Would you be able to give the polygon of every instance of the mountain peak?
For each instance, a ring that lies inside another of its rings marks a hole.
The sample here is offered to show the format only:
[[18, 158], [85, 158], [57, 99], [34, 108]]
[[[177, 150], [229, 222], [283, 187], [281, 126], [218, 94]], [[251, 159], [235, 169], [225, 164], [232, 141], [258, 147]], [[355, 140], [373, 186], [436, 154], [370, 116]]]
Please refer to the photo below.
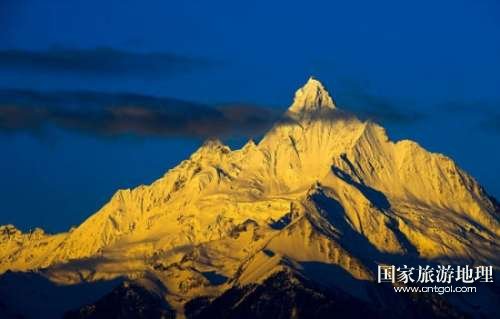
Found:
[[305, 85], [296, 91], [293, 104], [290, 106], [289, 111], [294, 113], [315, 112], [325, 110], [331, 110], [336, 108], [335, 104], [328, 92], [320, 81], [311, 76], [308, 80]]

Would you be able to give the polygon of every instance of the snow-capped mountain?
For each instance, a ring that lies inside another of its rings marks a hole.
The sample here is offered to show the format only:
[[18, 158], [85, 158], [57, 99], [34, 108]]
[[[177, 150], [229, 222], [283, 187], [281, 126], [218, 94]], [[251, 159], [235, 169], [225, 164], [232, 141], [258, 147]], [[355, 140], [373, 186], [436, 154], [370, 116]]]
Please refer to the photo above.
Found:
[[[324, 317], [328, 314], [397, 316], [408, 303], [422, 316], [458, 316], [462, 313], [491, 315], [495, 310], [498, 291], [485, 294], [480, 301], [461, 302], [429, 298], [415, 301], [390, 294], [374, 283], [378, 264], [417, 264], [434, 263], [500, 266], [498, 238], [500, 234], [499, 206], [472, 177], [462, 170], [449, 158], [441, 154], [431, 153], [409, 140], [391, 141], [382, 127], [369, 121], [362, 121], [338, 107], [319, 80], [311, 78], [296, 93], [293, 103], [281, 120], [257, 143], [250, 141], [240, 149], [234, 150], [216, 140], [208, 141], [187, 159], [150, 185], [118, 191], [107, 204], [80, 225], [65, 233], [50, 235], [40, 229], [24, 234], [11, 225], [0, 227], [0, 271], [34, 271], [56, 285], [71, 285], [124, 278], [132, 283], [115, 289], [102, 300], [114, 300], [132, 288], [139, 301], [147, 293], [153, 294], [155, 309], [164, 302], [168, 307], [160, 315], [197, 318], [224, 317], [266, 317], [272, 315], [282, 318]], [[105, 307], [102, 302], [67, 313], [71, 317], [85, 318], [85, 313], [96, 314]], [[0, 296], [9, 295], [8, 285], [0, 279]], [[285, 302], [291, 306], [270, 306], [275, 302]]]

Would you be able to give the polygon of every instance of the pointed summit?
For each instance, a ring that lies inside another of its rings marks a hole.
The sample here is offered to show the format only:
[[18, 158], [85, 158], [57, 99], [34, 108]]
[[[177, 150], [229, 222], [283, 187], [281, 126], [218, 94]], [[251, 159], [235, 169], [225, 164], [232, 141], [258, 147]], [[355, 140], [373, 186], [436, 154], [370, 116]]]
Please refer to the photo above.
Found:
[[311, 76], [303, 87], [296, 91], [293, 104], [290, 106], [289, 111], [294, 113], [315, 112], [325, 110], [332, 110], [336, 108], [335, 104], [328, 92], [325, 88], [320, 81]]

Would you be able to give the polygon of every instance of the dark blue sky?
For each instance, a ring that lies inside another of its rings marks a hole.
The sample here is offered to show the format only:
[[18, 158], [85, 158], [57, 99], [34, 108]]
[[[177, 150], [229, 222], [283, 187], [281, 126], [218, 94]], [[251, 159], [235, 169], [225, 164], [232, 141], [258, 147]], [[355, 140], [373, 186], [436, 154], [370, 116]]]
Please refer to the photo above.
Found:
[[[57, 101], [58, 92], [71, 91], [72, 107], [85, 110], [90, 107], [99, 108], [99, 102], [88, 102], [89, 97], [115, 101], [109, 94], [135, 93], [148, 103], [150, 96], [188, 101], [203, 107], [245, 105], [247, 110], [285, 110], [297, 88], [313, 74], [328, 87], [340, 106], [382, 122], [393, 139], [412, 138], [428, 149], [449, 155], [481, 182], [492, 195], [500, 198], [500, 108], [500, 3], [496, 0], [386, 1], [167, 1], [97, 0], [73, 1], [2, 0], [0, 7], [0, 106], [22, 107], [42, 118], [42, 127], [34, 125], [32, 115], [0, 121], [4, 128], [0, 132], [0, 224], [13, 223], [26, 230], [37, 225], [57, 232], [79, 223], [106, 202], [117, 189], [152, 182], [198, 147], [205, 135], [218, 135], [220, 126], [229, 127], [224, 120], [200, 134], [176, 126], [174, 132], [140, 127], [125, 136], [115, 128], [131, 124], [120, 122], [111, 127], [89, 125], [88, 116], [82, 122], [81, 113], [59, 116], [67, 100]], [[171, 104], [182, 123], [198, 123], [191, 113], [203, 111]], [[28, 101], [12, 100], [12, 89], [22, 89], [33, 97]], [[241, 137], [230, 128], [224, 131], [223, 138], [236, 145]], [[96, 116], [100, 121], [110, 115], [98, 112]]]

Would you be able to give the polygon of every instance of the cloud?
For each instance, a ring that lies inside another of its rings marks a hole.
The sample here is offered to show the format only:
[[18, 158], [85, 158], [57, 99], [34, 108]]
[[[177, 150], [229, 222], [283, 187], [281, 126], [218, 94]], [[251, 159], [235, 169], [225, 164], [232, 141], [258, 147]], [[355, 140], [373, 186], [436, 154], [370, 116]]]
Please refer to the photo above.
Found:
[[423, 120], [426, 116], [426, 114], [408, 109], [403, 109], [397, 105], [399, 104], [391, 99], [372, 95], [365, 95], [356, 97], [361, 100], [359, 107], [362, 108], [358, 110], [360, 117], [367, 118], [384, 123], [389, 123], [403, 125], [414, 124]]
[[500, 113], [495, 113], [497, 114], [492, 114], [492, 115], [483, 119], [480, 124], [481, 127], [489, 132], [493, 132], [497, 134], [500, 134]]
[[439, 104], [436, 108], [447, 116], [463, 117], [467, 117], [467, 119], [476, 119], [477, 121], [478, 128], [482, 130], [486, 133], [493, 133], [500, 134], [500, 115], [499, 108], [500, 102], [492, 100], [464, 101], [460, 99], [455, 101], [451, 101]]
[[[41, 92], [29, 90], [0, 90], [0, 130], [4, 132], [17, 132], [22, 131], [39, 132], [50, 126], [100, 136], [161, 136], [202, 138], [249, 137], [258, 138], [275, 124], [287, 125], [295, 121], [293, 117], [282, 116], [284, 110], [243, 103], [234, 103], [212, 106], [169, 98], [163, 98], [137, 94], [92, 92], [86, 91]], [[313, 116], [311, 120], [348, 120], [358, 116], [362, 118], [400, 123], [411, 123], [419, 119], [415, 115], [401, 112], [385, 99], [364, 95], [362, 103], [358, 103], [358, 108], [346, 107], [337, 112]], [[356, 115], [349, 113], [353, 110]]]
[[147, 136], [183, 136], [204, 138], [233, 136], [257, 136], [266, 131], [280, 117], [280, 113], [272, 109], [253, 105], [241, 104], [232, 104], [214, 107], [168, 98], [161, 98], [135, 94], [117, 94], [93, 92], [59, 92], [45, 93], [23, 90], [0, 90], [0, 130], [7, 132], [29, 131], [36, 132], [50, 126], [102, 136], [119, 136], [124, 135]]
[[409, 108], [402, 108], [401, 105], [409, 104], [408, 102], [398, 101], [394, 98], [373, 95], [360, 89], [355, 91], [352, 91], [346, 95], [347, 106], [340, 105], [340, 107], [355, 112], [360, 117], [364, 119], [368, 119], [385, 124], [405, 125], [414, 124], [423, 120], [429, 115]]
[[497, 113], [497, 107], [499, 103], [489, 100], [484, 100], [479, 100], [475, 101], [471, 100], [450, 100], [446, 102], [437, 104], [436, 108], [441, 111], [450, 114], [465, 113], [470, 114], [474, 114], [480, 116], [490, 115], [492, 113]]
[[147, 75], [163, 74], [170, 74], [189, 71], [194, 69], [203, 68], [212, 65], [211, 61], [182, 56], [169, 53], [147, 53], [129, 52], [110, 48], [78, 49], [53, 48], [46, 51], [0, 50], [0, 70], [8, 70], [16, 72], [39, 72], [57, 74], [69, 74], [99, 76]]
[[339, 85], [341, 88], [337, 102], [338, 106], [343, 109], [351, 111], [363, 119], [369, 119], [383, 124], [406, 125], [410, 125], [418, 123], [426, 119], [429, 115], [420, 108], [416, 111], [415, 103], [408, 99], [402, 99], [395, 97], [370, 93], [375, 90], [371, 88], [370, 83], [357, 79], [347, 78], [343, 77]]

